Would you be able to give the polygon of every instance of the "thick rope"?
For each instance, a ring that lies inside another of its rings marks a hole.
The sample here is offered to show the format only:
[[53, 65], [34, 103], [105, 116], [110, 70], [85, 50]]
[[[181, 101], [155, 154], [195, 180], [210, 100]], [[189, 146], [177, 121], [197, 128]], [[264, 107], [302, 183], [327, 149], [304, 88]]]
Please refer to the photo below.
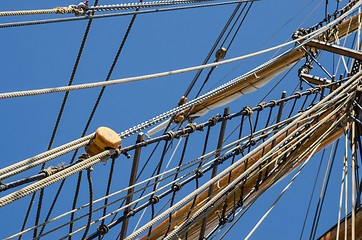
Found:
[[[316, 109], [325, 102], [331, 99], [333, 95], [331, 94], [318, 103], [308, 110], [304, 112], [301, 116], [295, 119], [292, 123], [285, 127], [279, 132], [249, 153], [244, 157], [233, 164], [217, 175], [217, 176], [200, 187], [170, 208], [149, 222], [126, 238], [128, 240], [133, 239], [151, 226], [159, 221], [194, 197], [206, 189], [212, 184], [217, 181], [237, 166], [241, 164], [243, 161], [251, 156], [285, 132], [286, 130], [295, 125], [299, 122], [306, 116]], [[356, 80], [360, 76], [361, 72], [360, 72], [340, 87], [333, 92], [337, 94], [342, 94], [349, 90], [352, 84], [351, 83]], [[237, 178], [233, 181], [238, 181], [255, 169], [254, 165], [253, 165]], [[280, 142], [276, 147], [277, 148], [283, 144], [288, 138], [284, 139], [286, 140]], [[255, 166], [259, 165], [263, 159], [260, 159]], [[264, 155], [269, 157], [269, 154]], [[350, 83], [349, 87], [346, 85]], [[219, 192], [223, 193], [224, 191]]]
[[83, 15], [85, 14], [84, 10], [73, 5], [71, 5], [67, 7], [57, 7], [53, 9], [32, 10], [14, 11], [10, 11], [0, 12], [0, 17], [6, 16], [10, 16], [29, 15], [48, 14], [70, 14]]
[[[16, 173], [9, 175], [5, 176], [4, 174], [24, 166], [32, 163], [40, 159], [44, 158], [49, 157], [49, 161], [50, 160], [55, 158], [58, 157], [53, 155], [59, 153], [59, 157], [60, 156], [74, 150], [74, 148], [78, 148], [86, 145], [90, 139], [95, 135], [91, 134], [84, 137], [58, 147], [43, 153], [27, 159], [9, 166], [0, 170], [0, 180], [1, 180], [16, 174]], [[42, 163], [41, 161], [40, 163], [36, 165], [38, 165]]]
[[114, 153], [114, 150], [107, 150], [103, 152], [81, 162], [77, 163], [70, 167], [56, 173], [48, 177], [30, 185], [25, 187], [24, 188], [5, 196], [0, 199], [0, 208], [23, 197], [39, 190], [54, 183], [70, 176], [78, 172], [88, 168], [98, 163], [105, 157], [109, 156]]

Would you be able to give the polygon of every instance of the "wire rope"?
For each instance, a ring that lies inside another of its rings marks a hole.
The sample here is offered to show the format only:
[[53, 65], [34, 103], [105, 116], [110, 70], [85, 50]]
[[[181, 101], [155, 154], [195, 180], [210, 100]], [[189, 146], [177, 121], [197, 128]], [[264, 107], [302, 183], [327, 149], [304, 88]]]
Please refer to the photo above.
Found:
[[[131, 12], [125, 12], [109, 14], [94, 15], [86, 16], [75, 17], [61, 18], [41, 20], [37, 20], [31, 21], [20, 22], [4, 23], [0, 24], [0, 28], [18, 27], [22, 26], [39, 25], [52, 23], [67, 22], [84, 20], [95, 19], [107, 18], [112, 17], [132, 15], [137, 12], [133, 11]], [[235, 1], [230, 1], [215, 3], [211, 3], [188, 6], [174, 7], [159, 9], [142, 10], [136, 13], [141, 14], [156, 13], [170, 11], [189, 9], [206, 7], [217, 6], [227, 5], [239, 3], [245, 0], [233, 0]]]

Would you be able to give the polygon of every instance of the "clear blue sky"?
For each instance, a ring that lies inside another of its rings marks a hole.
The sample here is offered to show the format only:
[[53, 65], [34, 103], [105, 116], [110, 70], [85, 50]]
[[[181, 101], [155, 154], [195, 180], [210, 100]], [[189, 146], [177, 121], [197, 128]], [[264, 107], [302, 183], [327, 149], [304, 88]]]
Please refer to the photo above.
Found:
[[[233, 10], [234, 6], [215, 7], [141, 15], [137, 18], [111, 78], [115, 79], [172, 70], [201, 64]], [[67, 85], [86, 26], [88, 21], [0, 29], [0, 45], [1, 92], [5, 92], [61, 86]], [[93, 132], [100, 126], [108, 126], [119, 133], [174, 107], [186, 90], [195, 73], [186, 74], [114, 86], [107, 88], [88, 131]], [[1, 158], [0, 167], [4, 167], [42, 152], [46, 151], [64, 93], [57, 93], [48, 95], [0, 100], [2, 135], [0, 151]], [[231, 58], [284, 43], [299, 26], [306, 28], [324, 19], [324, 3], [304, 22], [307, 17], [321, 1], [262, 0], [254, 3], [226, 58]], [[319, 153], [296, 181], [256, 232], [251, 239], [295, 239], [299, 237], [320, 157]], [[130, 20], [131, 16], [94, 20], [85, 47], [74, 81], [75, 84], [101, 81], [105, 79]], [[58, 146], [80, 137], [100, 89], [91, 89], [71, 92], [53, 146]], [[263, 195], [225, 239], [243, 239], [273, 202], [286, 184], [290, 177]], [[218, 67], [204, 89], [209, 90], [250, 70], [268, 60], [275, 53], [269, 53], [249, 60]], [[12, 235], [20, 229], [30, 198], [29, 196], [0, 209], [0, 239]], [[330, 201], [325, 204], [317, 236], [335, 224], [337, 217], [338, 189], [341, 175], [337, 170], [332, 179], [335, 186], [327, 196]], [[0, 11], [51, 8], [79, 3], [72, 1], [42, 0], [38, 1], [4, 0], [0, 4]], [[255, 106], [280, 78], [276, 78], [256, 93], [245, 95], [230, 105], [230, 112], [236, 112], [246, 105]], [[127, 186], [131, 161], [122, 157], [117, 160], [113, 191]], [[96, 198], [104, 194], [110, 163], [94, 166], [95, 170], [92, 174]], [[57, 215], [68, 210], [73, 200], [76, 175], [68, 180], [56, 210]], [[284, 89], [290, 94], [299, 81], [296, 67], [267, 100], [278, 99]], [[190, 146], [189, 160], [201, 154], [201, 137]], [[58, 185], [47, 188], [44, 209], [48, 209]], [[44, 18], [44, 16], [29, 17], [2, 17], [0, 23]], [[80, 205], [86, 202], [88, 197], [87, 181], [83, 177]], [[223, 108], [217, 108], [196, 122], [201, 122], [218, 113], [223, 113]], [[70, 154], [53, 161], [49, 165], [70, 161]], [[68, 228], [52, 235], [51, 239], [55, 239], [67, 233]], [[19, 176], [24, 177], [39, 172], [37, 168]], [[114, 4], [120, 2], [99, 0], [99, 4]], [[329, 13], [335, 10], [335, 1], [330, 1]], [[123, 145], [134, 144], [134, 138], [124, 140]], [[107, 239], [115, 239], [116, 229], [110, 232]], [[326, 59], [326, 66], [332, 72], [332, 62]], [[341, 152], [337, 162], [339, 170], [342, 165]], [[29, 222], [34, 223], [34, 208]], [[146, 160], [146, 152], [141, 160], [141, 166]], [[95, 224], [90, 232], [94, 231], [99, 224]], [[308, 237], [311, 222], [306, 229]], [[349, 1], [344, 0], [339, 4], [344, 5]], [[24, 239], [30, 239], [32, 235], [26, 235]], [[150, 168], [145, 174], [152, 174]], [[321, 185], [319, 181], [317, 196]], [[76, 240], [82, 236], [76, 234]]]

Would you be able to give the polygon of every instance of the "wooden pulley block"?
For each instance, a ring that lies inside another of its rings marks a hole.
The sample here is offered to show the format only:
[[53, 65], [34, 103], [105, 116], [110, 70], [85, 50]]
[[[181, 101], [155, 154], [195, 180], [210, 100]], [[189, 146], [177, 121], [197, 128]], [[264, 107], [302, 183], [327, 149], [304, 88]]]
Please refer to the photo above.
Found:
[[226, 55], [226, 49], [223, 47], [222, 47], [216, 51], [215, 56], [217, 60], [218, 61], [223, 59]]
[[91, 156], [94, 156], [106, 150], [111, 149], [117, 148], [121, 147], [121, 139], [116, 132], [109, 128], [105, 127], [99, 127], [96, 131], [95, 135], [89, 142], [85, 147], [85, 151]]

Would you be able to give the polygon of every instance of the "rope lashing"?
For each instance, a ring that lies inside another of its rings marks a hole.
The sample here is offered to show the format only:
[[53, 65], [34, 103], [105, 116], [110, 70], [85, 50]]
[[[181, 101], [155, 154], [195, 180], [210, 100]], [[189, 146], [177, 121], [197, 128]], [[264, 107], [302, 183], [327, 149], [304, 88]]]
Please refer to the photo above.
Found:
[[272, 100], [269, 102], [270, 106], [270, 107], [274, 107], [278, 104], [276, 100]]
[[0, 17], [5, 16], [11, 16], [30, 15], [49, 14], [74, 14], [78, 16], [85, 15], [87, 12], [87, 7], [85, 4], [81, 5], [81, 4], [77, 6], [75, 5], [70, 5], [67, 7], [57, 7], [52, 9], [32, 10], [12, 11], [10, 11], [0, 12]]
[[248, 106], [245, 106], [242, 110], [246, 112], [246, 116], [252, 116], [253, 112], [252, 108]]
[[302, 97], [302, 94], [299, 92], [295, 92], [294, 96], [295, 94], [296, 96], [297, 100], [298, 99]]
[[266, 102], [262, 102], [258, 104], [255, 106], [259, 108], [258, 111], [261, 111], [266, 107], [267, 103]]

